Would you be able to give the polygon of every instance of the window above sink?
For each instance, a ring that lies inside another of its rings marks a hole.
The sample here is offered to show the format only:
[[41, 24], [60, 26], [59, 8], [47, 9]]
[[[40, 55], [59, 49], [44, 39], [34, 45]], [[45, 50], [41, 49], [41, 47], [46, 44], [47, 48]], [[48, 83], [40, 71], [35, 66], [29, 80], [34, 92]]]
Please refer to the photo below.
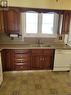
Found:
[[68, 10], [56, 10], [46, 9], [32, 8], [23, 8], [21, 12], [21, 24], [22, 38], [27, 37], [41, 37], [45, 38], [43, 37], [50, 38], [57, 38], [57, 35], [68, 34], [69, 32], [69, 28], [70, 22], [71, 12]]
[[52, 12], [44, 13], [40, 13], [32, 11], [27, 11], [29, 12], [21, 13], [21, 16], [22, 20], [21, 18], [22, 24], [22, 31], [23, 37], [57, 37], [58, 27], [59, 15], [56, 13]]

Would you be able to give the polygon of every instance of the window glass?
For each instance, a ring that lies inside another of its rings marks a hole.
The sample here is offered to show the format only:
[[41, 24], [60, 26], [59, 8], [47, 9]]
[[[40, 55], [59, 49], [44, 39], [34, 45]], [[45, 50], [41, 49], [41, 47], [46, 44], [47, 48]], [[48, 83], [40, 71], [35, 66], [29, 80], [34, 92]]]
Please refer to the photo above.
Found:
[[37, 33], [38, 20], [38, 13], [32, 12], [34, 13], [30, 12], [32, 13], [27, 12], [26, 15], [26, 33]]
[[54, 13], [46, 13], [42, 14], [42, 33], [45, 34], [53, 34], [53, 30], [54, 24], [53, 26], [54, 20]]

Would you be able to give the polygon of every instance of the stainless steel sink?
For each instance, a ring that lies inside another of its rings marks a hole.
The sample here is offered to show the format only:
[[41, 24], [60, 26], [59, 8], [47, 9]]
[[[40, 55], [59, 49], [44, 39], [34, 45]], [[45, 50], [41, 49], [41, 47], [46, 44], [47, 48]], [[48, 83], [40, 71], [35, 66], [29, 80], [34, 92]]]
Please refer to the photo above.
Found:
[[25, 44], [24, 47], [42, 47], [40, 48], [47, 47], [52, 47], [52, 45], [42, 44]]

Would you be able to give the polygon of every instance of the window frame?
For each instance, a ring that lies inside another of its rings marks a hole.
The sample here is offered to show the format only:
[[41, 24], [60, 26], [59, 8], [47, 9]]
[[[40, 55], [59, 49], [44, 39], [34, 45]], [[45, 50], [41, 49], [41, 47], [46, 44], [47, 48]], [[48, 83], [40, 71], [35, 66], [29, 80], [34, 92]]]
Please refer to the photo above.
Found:
[[[57, 32], [55, 32], [52, 34], [43, 34], [42, 31], [42, 14], [44, 13], [40, 13], [33, 11], [27, 11], [22, 13], [21, 12], [21, 17], [23, 21], [21, 22], [23, 23], [22, 26], [22, 31], [23, 37], [43, 37], [56, 38], [58, 33], [57, 34], [58, 30], [58, 24], [57, 27]], [[26, 33], [25, 29], [26, 31], [26, 12], [29, 12], [38, 13], [38, 27], [37, 31], [38, 29], [37, 34], [35, 33]], [[58, 14], [56, 12], [48, 12], [46, 13], [51, 13]], [[54, 18], [55, 18], [55, 17], [54, 16]], [[58, 18], [58, 20], [59, 20], [59, 19]]]

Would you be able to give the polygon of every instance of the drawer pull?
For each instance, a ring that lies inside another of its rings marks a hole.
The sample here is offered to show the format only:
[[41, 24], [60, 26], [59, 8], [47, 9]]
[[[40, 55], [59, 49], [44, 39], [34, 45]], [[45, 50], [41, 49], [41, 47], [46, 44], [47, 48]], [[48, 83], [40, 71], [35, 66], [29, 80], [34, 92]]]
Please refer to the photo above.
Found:
[[22, 55], [21, 58], [23, 57]]
[[17, 63], [15, 64], [19, 66], [25, 64], [23, 63]]
[[40, 58], [40, 62], [41, 61], [44, 59]]

